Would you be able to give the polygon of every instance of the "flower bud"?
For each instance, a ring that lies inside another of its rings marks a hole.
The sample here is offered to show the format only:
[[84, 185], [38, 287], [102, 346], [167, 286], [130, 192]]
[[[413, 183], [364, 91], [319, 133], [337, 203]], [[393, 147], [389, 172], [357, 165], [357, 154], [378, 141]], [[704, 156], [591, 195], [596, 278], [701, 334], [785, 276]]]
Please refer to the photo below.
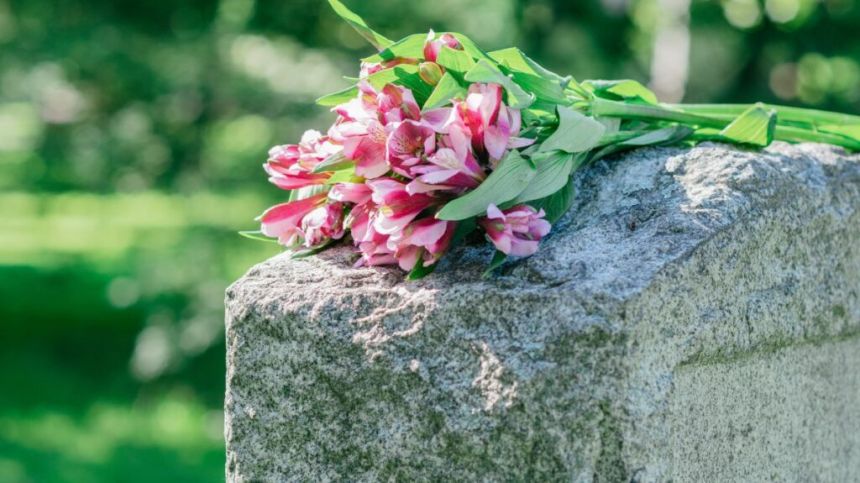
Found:
[[419, 66], [419, 75], [428, 85], [435, 86], [439, 82], [443, 74], [442, 68], [434, 62], [422, 62]]

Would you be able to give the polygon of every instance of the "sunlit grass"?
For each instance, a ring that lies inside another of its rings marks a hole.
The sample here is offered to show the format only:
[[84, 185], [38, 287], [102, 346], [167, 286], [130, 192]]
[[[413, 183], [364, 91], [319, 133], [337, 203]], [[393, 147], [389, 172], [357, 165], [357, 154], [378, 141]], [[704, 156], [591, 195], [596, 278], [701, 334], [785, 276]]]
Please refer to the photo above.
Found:
[[[234, 237], [237, 231], [255, 227], [254, 219], [268, 204], [262, 196], [249, 193], [222, 194], [204, 193], [187, 196], [150, 192], [138, 194], [97, 195], [85, 193], [41, 194], [19, 193], [0, 193], [0, 264], [53, 265], [62, 257], [79, 256], [92, 261], [112, 262], [127, 255], [133, 248], [154, 249], [175, 247], [190, 229], [207, 228], [217, 237]], [[245, 243], [238, 247], [245, 252], [272, 253], [271, 247], [264, 248], [252, 243]]]
[[[142, 403], [131, 406], [107, 402], [94, 403], [83, 415], [75, 415], [59, 409], [44, 409], [0, 414], [0, 482], [30, 481], [148, 481], [153, 481], [193, 475], [195, 481], [215, 481], [222, 477], [220, 462], [223, 458], [222, 413], [208, 409], [188, 396], [171, 394], [149, 404]], [[134, 472], [146, 467], [146, 476]]]
[[[0, 192], [0, 284], [5, 301], [0, 307], [0, 359], [8, 370], [0, 378], [5, 391], [0, 392], [0, 482], [215, 481], [223, 479], [223, 420], [220, 400], [223, 389], [223, 295], [226, 285], [254, 264], [278, 252], [277, 246], [241, 238], [236, 231], [255, 228], [254, 218], [272, 201], [260, 193], [243, 192], [182, 195], [148, 191], [135, 194], [46, 193]], [[162, 338], [144, 337], [156, 333]]]

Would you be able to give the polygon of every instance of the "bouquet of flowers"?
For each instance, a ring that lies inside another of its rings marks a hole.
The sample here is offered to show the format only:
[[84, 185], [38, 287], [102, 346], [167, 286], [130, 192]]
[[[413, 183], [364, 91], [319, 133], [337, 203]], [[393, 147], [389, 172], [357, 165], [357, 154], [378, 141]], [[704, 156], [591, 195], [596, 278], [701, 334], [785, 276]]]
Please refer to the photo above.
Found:
[[413, 34], [395, 43], [375, 31], [337, 0], [328, 0], [335, 11], [379, 51], [362, 60], [356, 85], [318, 99], [319, 104], [330, 107], [338, 116], [325, 134], [309, 129], [299, 143], [273, 147], [264, 168], [273, 184], [289, 192], [288, 201], [269, 208], [259, 218], [261, 229], [244, 235], [275, 240], [298, 256], [312, 254], [341, 239], [350, 239], [360, 256], [356, 265], [397, 265], [415, 279], [428, 274], [448, 250], [474, 232], [483, 233], [496, 249], [487, 273], [509, 258], [533, 255], [553, 224], [569, 209], [573, 196], [572, 173], [586, 164], [619, 151], [644, 146], [696, 143], [705, 139], [764, 148], [774, 140], [822, 142], [860, 150], [860, 116], [768, 105], [662, 105], [644, 85], [632, 80], [577, 80], [546, 70], [515, 47], [486, 53], [467, 37], [458, 33]]

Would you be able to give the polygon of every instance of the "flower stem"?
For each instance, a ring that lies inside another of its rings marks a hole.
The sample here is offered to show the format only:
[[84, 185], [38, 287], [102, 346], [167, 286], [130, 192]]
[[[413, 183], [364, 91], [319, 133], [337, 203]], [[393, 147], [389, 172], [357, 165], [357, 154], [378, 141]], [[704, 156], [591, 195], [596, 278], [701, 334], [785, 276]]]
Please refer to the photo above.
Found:
[[[590, 104], [592, 115], [647, 121], [675, 122], [698, 128], [714, 128], [721, 129], [727, 126], [751, 105], [708, 105], [704, 104], [692, 105], [651, 105], [633, 104], [595, 97]], [[791, 142], [821, 142], [840, 146], [855, 150], [860, 150], [860, 140], [844, 135], [818, 130], [818, 126], [847, 126], [860, 125], [860, 116], [781, 106], [765, 105], [777, 112], [777, 123], [773, 139]], [[720, 139], [718, 134], [711, 133], [695, 136], [701, 139]]]
[[[764, 108], [775, 110], [779, 121], [817, 126], [830, 125], [838, 126], [853, 125], [860, 125], [860, 116], [855, 115], [802, 108], [768, 104], [764, 104]], [[748, 109], [751, 105], [737, 104], [728, 104], [724, 105], [714, 104], [667, 104], [666, 107], [689, 113], [732, 119]]]
[[657, 105], [650, 105], [632, 104], [599, 98], [594, 98], [591, 103], [592, 114], [596, 116], [616, 117], [649, 121], [666, 121], [683, 123], [688, 125], [704, 127], [715, 127], [722, 128], [729, 123], [719, 118], [676, 110]]

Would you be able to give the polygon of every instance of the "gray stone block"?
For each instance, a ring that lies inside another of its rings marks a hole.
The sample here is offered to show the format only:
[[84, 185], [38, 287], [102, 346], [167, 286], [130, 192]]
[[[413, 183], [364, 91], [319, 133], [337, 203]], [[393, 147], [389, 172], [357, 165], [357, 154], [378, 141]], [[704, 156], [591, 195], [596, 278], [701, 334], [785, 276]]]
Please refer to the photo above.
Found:
[[492, 252], [488, 247], [466, 247], [453, 252], [429, 278], [408, 283], [396, 269], [351, 268], [352, 252], [342, 247], [302, 261], [276, 257], [253, 268], [227, 291], [227, 478], [232, 481], [743, 481], [860, 481], [860, 158], [829, 146], [776, 144], [762, 153], [708, 143], [691, 149], [647, 149], [595, 164], [577, 175], [577, 201], [535, 256], [508, 265], [493, 279], [479, 277]]

